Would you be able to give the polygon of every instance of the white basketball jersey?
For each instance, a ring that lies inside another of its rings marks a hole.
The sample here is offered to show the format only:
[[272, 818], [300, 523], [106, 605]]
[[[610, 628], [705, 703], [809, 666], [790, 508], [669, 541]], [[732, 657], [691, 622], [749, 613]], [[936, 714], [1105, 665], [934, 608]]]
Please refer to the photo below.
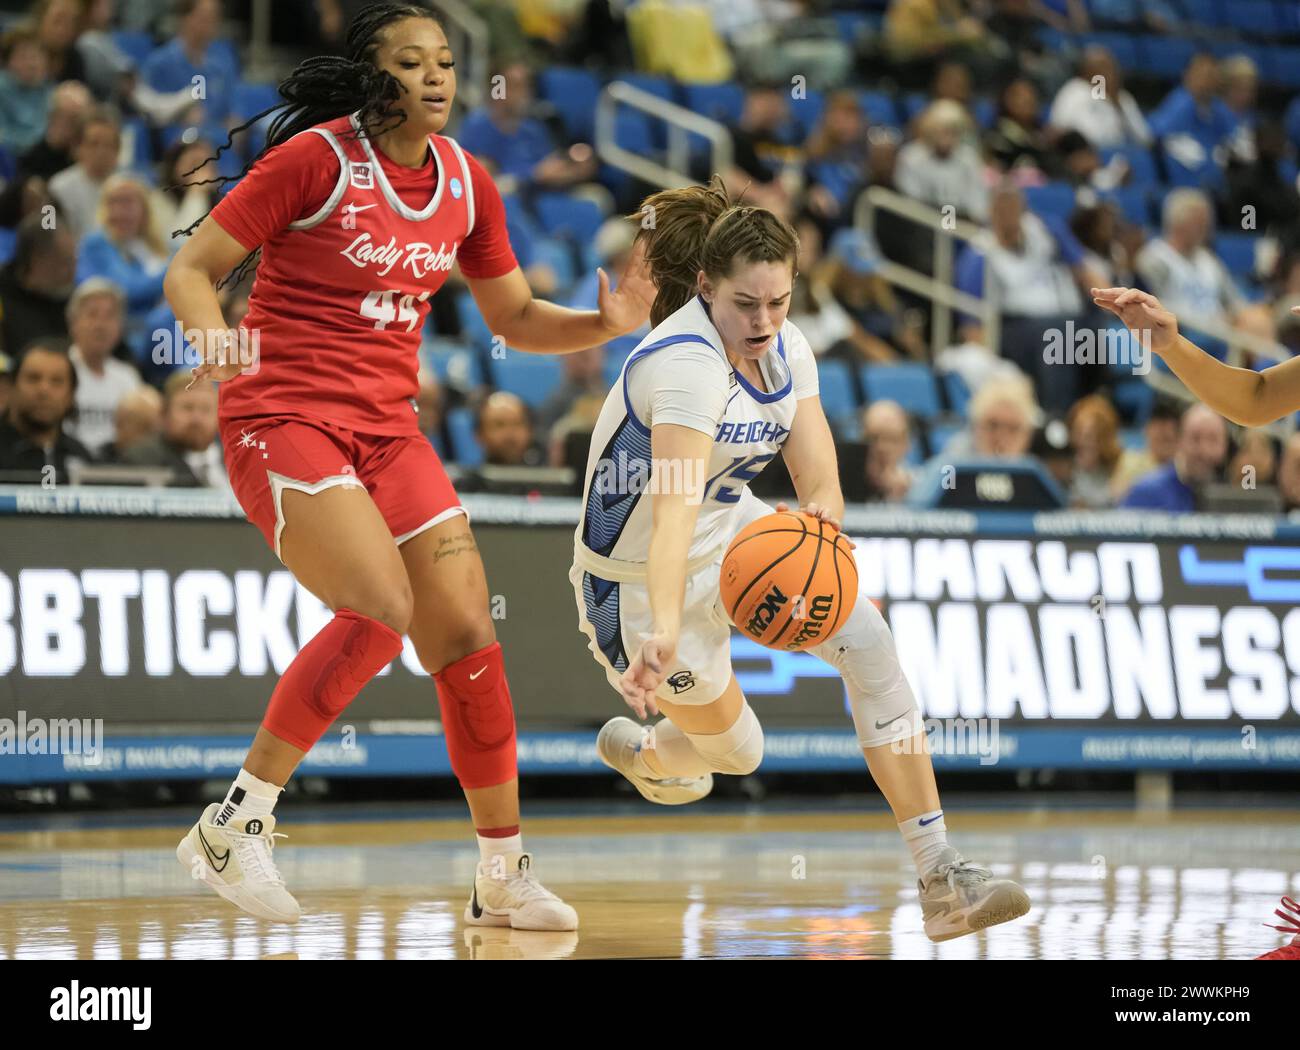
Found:
[[[594, 429], [584, 485], [584, 511], [576, 533], [577, 542], [600, 556], [627, 562], [646, 562], [651, 533], [653, 489], [678, 484], [702, 501], [689, 557], [694, 558], [721, 545], [732, 534], [731, 521], [745, 487], [779, 452], [792, 427], [798, 400], [818, 394], [815, 358], [804, 336], [787, 319], [760, 363], [766, 391], [733, 370], [701, 299], [697, 296], [651, 331], [626, 361], [618, 382], [609, 393]], [[715, 442], [701, 477], [689, 477], [680, 465], [666, 465], [657, 483], [651, 480], [651, 428], [657, 423], [675, 423], [712, 434]]]

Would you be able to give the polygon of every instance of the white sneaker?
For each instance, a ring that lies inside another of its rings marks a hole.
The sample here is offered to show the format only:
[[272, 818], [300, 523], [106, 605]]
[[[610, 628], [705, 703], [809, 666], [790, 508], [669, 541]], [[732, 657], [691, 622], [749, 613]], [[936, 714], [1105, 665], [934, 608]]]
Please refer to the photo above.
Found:
[[514, 852], [494, 858], [493, 864], [478, 863], [472, 894], [464, 913], [465, 923], [474, 926], [510, 927], [517, 930], [562, 931], [577, 930], [578, 918], [576, 911], [538, 881], [531, 871], [531, 855], [525, 852]]
[[569, 958], [579, 945], [577, 931], [538, 931], [476, 927], [464, 929], [464, 941], [471, 960], [543, 960]]
[[711, 792], [713, 785], [713, 774], [707, 773], [698, 777], [673, 777], [654, 779], [640, 776], [633, 772], [633, 762], [649, 727], [644, 727], [626, 717], [616, 717], [605, 724], [598, 734], [597, 751], [603, 763], [623, 775], [647, 800], [664, 805], [679, 805], [701, 800]]
[[1009, 879], [994, 879], [990, 869], [966, 861], [954, 847], [945, 847], [939, 864], [918, 881], [919, 898], [922, 908], [925, 932], [932, 941], [941, 942], [1019, 918], [1030, 910], [1030, 901], [1023, 887]]
[[203, 815], [177, 847], [176, 856], [193, 877], [202, 881], [239, 908], [259, 918], [282, 922], [296, 922], [300, 916], [300, 905], [287, 890], [272, 858], [275, 818], [271, 814], [264, 817], [235, 817], [227, 825], [217, 826], [212, 823], [221, 803], [213, 803], [206, 808]]

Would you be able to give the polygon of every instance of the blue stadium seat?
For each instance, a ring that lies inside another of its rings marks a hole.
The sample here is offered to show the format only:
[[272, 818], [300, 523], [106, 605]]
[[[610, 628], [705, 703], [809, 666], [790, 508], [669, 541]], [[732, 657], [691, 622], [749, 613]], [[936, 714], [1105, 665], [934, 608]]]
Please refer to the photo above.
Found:
[[941, 377], [949, 406], [954, 413], [966, 419], [968, 405], [971, 397], [971, 393], [965, 381], [958, 372], [941, 373]]
[[1195, 26], [1209, 28], [1219, 27], [1225, 25], [1225, 19], [1220, 0], [1178, 0], [1189, 23]]
[[814, 89], [808, 89], [804, 98], [790, 99], [789, 108], [792, 120], [796, 127], [799, 142], [806, 139], [820, 120], [825, 107], [825, 97], [823, 93]]
[[1240, 279], [1252, 279], [1255, 269], [1255, 255], [1258, 239], [1255, 235], [1244, 233], [1220, 233], [1214, 242], [1214, 250], [1231, 274]]
[[1149, 148], [1139, 144], [1119, 147], [1099, 150], [1099, 154], [1103, 163], [1108, 164], [1115, 155], [1122, 155], [1128, 164], [1131, 172], [1129, 185], [1138, 186], [1148, 186], [1160, 181], [1154, 159]]
[[1075, 190], [1066, 182], [1052, 182], [1041, 186], [1025, 188], [1024, 193], [1026, 204], [1030, 210], [1041, 216], [1055, 216], [1066, 220], [1075, 208]]
[[739, 124], [745, 100], [745, 90], [739, 83], [724, 83], [708, 85], [685, 85], [684, 90], [685, 105], [696, 113], [730, 125]]
[[494, 384], [496, 388], [516, 395], [534, 408], [540, 405], [563, 383], [563, 366], [556, 356], [533, 354], [515, 350], [507, 350], [504, 357], [491, 361]]
[[864, 391], [869, 402], [880, 400], [894, 400], [906, 411], [921, 418], [930, 419], [941, 412], [939, 393], [934, 373], [927, 365], [912, 363], [890, 365], [869, 364], [861, 366], [860, 372]]
[[620, 337], [606, 344], [603, 368], [603, 373], [606, 383], [612, 387], [618, 380], [625, 362], [640, 341], [635, 335]]
[[463, 390], [472, 390], [482, 386], [484, 382], [481, 363], [476, 352], [451, 341], [432, 339], [426, 339], [422, 344], [420, 353], [421, 361], [429, 366], [442, 384]]
[[1285, 112], [1284, 123], [1289, 141], [1296, 147], [1300, 149], [1300, 96], [1298, 96], [1289, 103]]
[[865, 39], [871, 32], [873, 25], [873, 20], [872, 16], [857, 11], [834, 11], [832, 16], [836, 22], [840, 37], [851, 44], [855, 45]]
[[15, 251], [17, 234], [16, 229], [7, 227], [0, 227], [0, 266], [7, 265], [12, 259]]
[[112, 38], [117, 47], [135, 62], [137, 66], [142, 65], [156, 45], [150, 33], [143, 31], [118, 30], [112, 33]]
[[460, 407], [451, 409], [447, 415], [447, 428], [452, 448], [452, 455], [455, 462], [464, 466], [473, 467], [479, 466], [483, 462], [484, 454], [475, 434], [475, 426], [474, 413], [468, 408]]
[[1300, 88], [1300, 47], [1270, 47], [1262, 49], [1262, 80], [1286, 88]]
[[594, 137], [594, 119], [596, 100], [602, 86], [600, 79], [589, 70], [567, 67], [549, 67], [538, 72], [537, 87], [539, 96], [554, 106], [569, 136], [576, 141], [591, 142]]
[[459, 293], [456, 297], [456, 307], [461, 326], [462, 336], [474, 346], [488, 351], [492, 348], [493, 335], [471, 295], [467, 291]]
[[1272, 0], [1234, 0], [1225, 7], [1226, 23], [1228, 27], [1259, 36], [1268, 36], [1277, 34], [1282, 28], [1279, 12]]
[[858, 407], [850, 368], [844, 361], [833, 359], [820, 359], [817, 364], [819, 376], [819, 392], [823, 409], [828, 418], [835, 418], [854, 414]]
[[992, 128], [997, 119], [997, 102], [991, 98], [981, 97], [975, 99], [972, 105], [973, 114], [979, 127], [986, 130]]
[[571, 239], [580, 244], [592, 240], [606, 217], [599, 205], [590, 199], [577, 197], [564, 193], [539, 193], [534, 199], [534, 209], [544, 231], [551, 236]]
[[[880, 122], [907, 125], [931, 103], [931, 96], [925, 92], [910, 92], [902, 97], [895, 108], [897, 113], [893, 120], [883, 120]], [[893, 102], [888, 95], [878, 92], [873, 93], [865, 92], [863, 94], [875, 94], [881, 96], [885, 103], [892, 106]]]
[[1129, 221], [1139, 226], [1151, 226], [1151, 195], [1145, 186], [1120, 186], [1101, 195], [1102, 199], [1111, 201], [1123, 216]]
[[1116, 382], [1113, 388], [1112, 400], [1121, 417], [1132, 422], [1136, 426], [1144, 425], [1155, 402], [1155, 390], [1144, 378], [1134, 376]]
[[1180, 78], [1188, 62], [1198, 47], [1191, 41], [1183, 38], [1153, 35], [1137, 38], [1140, 59], [1138, 64], [1144, 74], [1172, 79]]
[[678, 87], [671, 79], [661, 76], [632, 72], [618, 74], [618, 79], [646, 92], [666, 101], [677, 103], [679, 99]]
[[627, 150], [643, 155], [654, 154], [656, 147], [653, 126], [656, 122], [643, 111], [621, 108], [616, 112], [614, 136], [616, 144]]
[[1077, 39], [1080, 47], [1099, 45], [1111, 51], [1121, 69], [1131, 71], [1138, 68], [1141, 60], [1137, 42], [1134, 36], [1126, 33], [1112, 33], [1101, 32], [1085, 34]]
[[232, 100], [232, 115], [241, 122], [284, 102], [275, 83], [253, 83], [241, 81], [234, 88]]

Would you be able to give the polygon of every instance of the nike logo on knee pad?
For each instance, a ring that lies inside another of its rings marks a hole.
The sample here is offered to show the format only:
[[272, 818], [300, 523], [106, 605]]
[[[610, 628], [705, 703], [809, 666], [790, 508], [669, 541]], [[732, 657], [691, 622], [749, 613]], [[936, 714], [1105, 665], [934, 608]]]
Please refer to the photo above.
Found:
[[474, 680], [487, 670], [487, 665], [483, 665], [485, 666], [481, 668], [476, 672], [469, 675], [470, 681]]

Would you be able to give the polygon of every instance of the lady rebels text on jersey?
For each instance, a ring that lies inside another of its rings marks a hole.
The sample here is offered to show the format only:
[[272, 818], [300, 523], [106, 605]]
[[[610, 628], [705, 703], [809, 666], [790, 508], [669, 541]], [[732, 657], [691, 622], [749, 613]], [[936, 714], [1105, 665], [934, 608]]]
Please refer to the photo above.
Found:
[[243, 326], [257, 342], [258, 365], [221, 385], [220, 415], [223, 421], [273, 416], [306, 418], [377, 436], [419, 433], [413, 400], [418, 390], [418, 350], [429, 299], [442, 285], [455, 262], [469, 278], [496, 278], [517, 266], [507, 236], [503, 201], [487, 172], [451, 138], [430, 136], [431, 156], [423, 169], [405, 169], [382, 155], [368, 139], [356, 137], [353, 117], [343, 117], [303, 132], [267, 153], [213, 211], [213, 219], [248, 251], [261, 246], [262, 254]]

